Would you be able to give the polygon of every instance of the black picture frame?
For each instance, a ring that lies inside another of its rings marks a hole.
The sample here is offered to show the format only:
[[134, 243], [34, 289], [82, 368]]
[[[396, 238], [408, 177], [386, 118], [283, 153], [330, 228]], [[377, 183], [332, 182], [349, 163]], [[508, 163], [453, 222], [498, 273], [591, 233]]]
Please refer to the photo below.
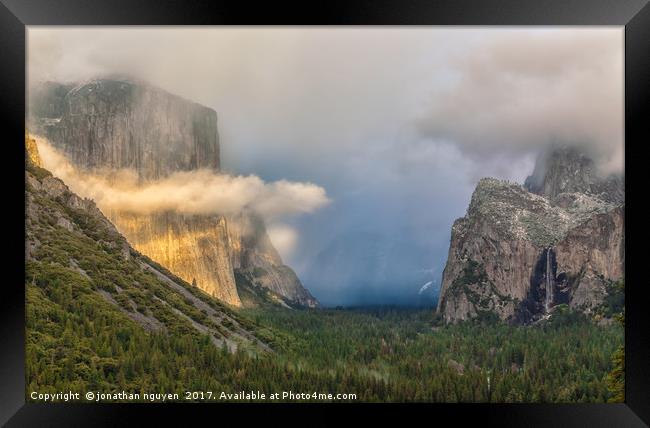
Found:
[[[644, 327], [650, 325], [647, 294], [641, 259], [645, 240], [643, 199], [647, 194], [642, 152], [648, 139], [647, 109], [650, 99], [650, 7], [647, 0], [436, 0], [382, 0], [287, 3], [267, 2], [253, 5], [243, 1], [119, 0], [115, 1], [63, 0], [0, 0], [0, 87], [3, 148], [3, 217], [7, 218], [2, 227], [5, 277], [0, 297], [1, 364], [0, 369], [0, 422], [9, 426], [86, 426], [129, 425], [135, 416], [171, 421], [177, 418], [193, 424], [199, 416], [215, 423], [223, 421], [224, 415], [235, 416], [242, 425], [255, 418], [267, 424], [274, 419], [283, 424], [332, 425], [342, 423], [341, 411], [357, 413], [368, 424], [380, 422], [398, 423], [416, 418], [426, 423], [437, 424], [448, 418], [457, 427], [471, 420], [482, 425], [513, 426], [572, 426], [605, 427], [646, 426], [650, 421], [650, 346]], [[19, 142], [24, 138], [26, 25], [222, 25], [276, 25], [604, 25], [625, 26], [625, 92], [626, 226], [632, 224], [632, 233], [626, 234], [626, 402], [622, 404], [583, 404], [561, 405], [542, 404], [494, 405], [446, 404], [401, 405], [335, 404], [199, 406], [126, 404], [122, 405], [53, 405], [25, 403], [24, 353], [24, 232], [20, 225], [24, 225], [24, 150]]]

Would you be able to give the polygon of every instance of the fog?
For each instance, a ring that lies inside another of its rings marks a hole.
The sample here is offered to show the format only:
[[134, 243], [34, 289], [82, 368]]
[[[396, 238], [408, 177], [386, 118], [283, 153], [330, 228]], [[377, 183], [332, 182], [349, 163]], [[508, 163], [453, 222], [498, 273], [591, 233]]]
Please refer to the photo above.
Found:
[[[143, 28], [28, 28], [28, 81], [76, 81], [113, 73], [130, 75], [217, 110], [224, 174], [246, 190], [229, 196], [269, 211], [269, 233], [287, 263], [294, 268], [310, 291], [325, 304], [416, 303], [419, 289], [430, 280], [438, 287], [448, 251], [451, 223], [464, 214], [476, 181], [485, 175], [522, 182], [532, 172], [535, 156], [548, 146], [559, 142], [579, 145], [594, 156], [605, 173], [623, 169], [623, 28], [568, 28], [357, 27]], [[226, 197], [220, 189], [225, 176], [206, 177], [214, 188], [202, 206], [210, 206], [210, 198]], [[274, 203], [265, 201], [288, 200], [289, 210], [274, 212]], [[154, 204], [174, 204], [175, 196], [169, 201], [150, 201]], [[120, 196], [119, 203], [129, 202], [129, 194]]]

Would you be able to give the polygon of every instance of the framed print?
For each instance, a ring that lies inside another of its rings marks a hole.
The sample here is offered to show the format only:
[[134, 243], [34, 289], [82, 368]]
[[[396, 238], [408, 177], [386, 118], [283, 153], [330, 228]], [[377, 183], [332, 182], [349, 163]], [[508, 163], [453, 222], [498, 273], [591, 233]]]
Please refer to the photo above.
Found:
[[135, 416], [188, 419], [185, 414], [259, 422], [337, 424], [355, 414], [372, 423], [419, 417], [504, 426], [645, 426], [649, 422], [647, 312], [642, 266], [644, 175], [645, 108], [648, 103], [650, 8], [645, 1], [446, 2], [334, 2], [309, 6], [260, 5], [258, 9], [233, 3], [2, 1], [2, 96], [6, 158], [6, 216], [6, 256], [8, 279], [3, 304], [2, 422], [10, 426], [130, 424]]

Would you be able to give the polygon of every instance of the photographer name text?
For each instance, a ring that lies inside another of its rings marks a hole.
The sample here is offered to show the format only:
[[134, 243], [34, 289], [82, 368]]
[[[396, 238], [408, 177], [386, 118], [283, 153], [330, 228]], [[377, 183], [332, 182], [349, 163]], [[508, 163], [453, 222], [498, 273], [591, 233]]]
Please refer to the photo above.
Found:
[[260, 391], [219, 392], [207, 391], [186, 391], [182, 393], [164, 393], [156, 392], [148, 393], [120, 391], [114, 392], [89, 391], [84, 393], [71, 391], [52, 393], [45, 393], [33, 391], [28, 394], [31, 401], [42, 402], [114, 402], [143, 402], [214, 401], [308, 401], [312, 400], [323, 401], [356, 400], [358, 395], [351, 393], [341, 393], [303, 392], [287, 391], [267, 393]]

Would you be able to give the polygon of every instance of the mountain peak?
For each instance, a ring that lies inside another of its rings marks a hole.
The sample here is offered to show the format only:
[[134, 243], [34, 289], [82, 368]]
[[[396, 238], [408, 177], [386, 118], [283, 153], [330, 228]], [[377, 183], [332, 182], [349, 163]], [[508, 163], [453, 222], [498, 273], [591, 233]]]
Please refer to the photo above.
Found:
[[620, 204], [624, 203], [624, 184], [621, 176], [613, 174], [605, 177], [599, 172], [593, 159], [575, 147], [563, 146], [557, 146], [540, 154], [537, 159], [533, 173], [525, 179], [524, 186], [528, 191], [547, 197], [551, 202], [556, 202], [560, 194], [579, 193], [591, 195], [610, 203]]
[[614, 175], [603, 177], [592, 158], [573, 147], [557, 147], [544, 153], [538, 158], [533, 174], [527, 178], [524, 185], [488, 178], [479, 180], [466, 215], [453, 224], [448, 260], [443, 273], [438, 310], [447, 323], [493, 314], [512, 323], [529, 323], [549, 315], [553, 306], [564, 304], [586, 313], [597, 313], [608, 296], [608, 284], [622, 277], [624, 256], [624, 190], [622, 178]]

